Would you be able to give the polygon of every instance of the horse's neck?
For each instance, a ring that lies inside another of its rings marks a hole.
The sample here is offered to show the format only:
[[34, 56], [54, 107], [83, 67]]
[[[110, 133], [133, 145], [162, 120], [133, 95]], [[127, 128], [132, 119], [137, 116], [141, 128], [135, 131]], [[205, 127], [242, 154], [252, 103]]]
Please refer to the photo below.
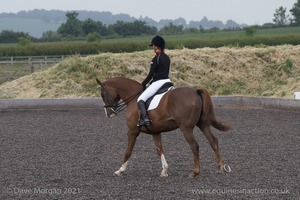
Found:
[[128, 83], [122, 83], [115, 85], [115, 89], [116, 88], [121, 99], [124, 100], [128, 99], [134, 96], [135, 95], [137, 95], [141, 90], [140, 85], [137, 83], [129, 81]]

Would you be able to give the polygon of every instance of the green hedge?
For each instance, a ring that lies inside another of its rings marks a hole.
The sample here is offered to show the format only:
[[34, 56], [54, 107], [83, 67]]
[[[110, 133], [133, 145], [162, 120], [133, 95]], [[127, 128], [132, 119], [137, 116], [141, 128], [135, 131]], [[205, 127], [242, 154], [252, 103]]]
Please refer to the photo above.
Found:
[[[128, 39], [107, 40], [103, 40], [100, 42], [88, 42], [84, 41], [68, 42], [40, 43], [33, 43], [24, 46], [18, 45], [0, 45], [0, 56], [39, 56], [62, 55], [69, 55], [80, 54], [84, 55], [91, 54], [96, 54], [100, 52], [110, 52], [114, 53], [127, 52], [141, 51], [149, 49], [149, 37], [145, 38], [139, 38], [135, 40], [134, 38]], [[239, 46], [241, 47], [246, 46], [261, 45], [261, 44], [270, 46], [287, 44], [298, 45], [300, 44], [300, 34], [291, 34], [293, 35], [272, 36], [274, 35], [249, 37], [245, 36], [225, 37], [214, 37], [200, 38], [194, 37], [190, 38], [186, 37], [170, 37], [166, 36], [167, 40], [167, 49], [173, 49], [188, 48], [193, 49], [198, 48], [209, 47], [216, 48], [224, 46]]]
[[208, 38], [198, 39], [192, 38], [194, 39], [172, 40], [168, 41], [168, 48], [171, 49], [176, 49], [180, 47], [190, 48], [190, 49], [207, 47], [216, 48], [224, 46], [237, 46], [241, 47], [248, 46], [261, 45], [261, 44], [269, 46], [284, 45], [284, 44], [299, 45], [300, 43], [300, 34], [298, 35], [274, 36], [261, 36], [251, 37], [243, 36], [232, 38]]
[[61, 55], [83, 54], [91, 54], [97, 52], [97, 51], [99, 44], [95, 43], [79, 42], [64, 42], [58, 43], [54, 42], [56, 43], [33, 43], [29, 45], [24, 46], [16, 45], [11, 45], [0, 47], [0, 56], [28, 56]]

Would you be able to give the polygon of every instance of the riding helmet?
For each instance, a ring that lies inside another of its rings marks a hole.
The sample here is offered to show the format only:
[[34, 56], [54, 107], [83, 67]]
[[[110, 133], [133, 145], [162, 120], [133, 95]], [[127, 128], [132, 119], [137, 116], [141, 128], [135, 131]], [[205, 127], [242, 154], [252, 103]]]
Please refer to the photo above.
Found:
[[165, 48], [165, 41], [161, 36], [157, 35], [152, 39], [150, 46], [154, 46], [152, 45], [159, 47], [163, 49]]

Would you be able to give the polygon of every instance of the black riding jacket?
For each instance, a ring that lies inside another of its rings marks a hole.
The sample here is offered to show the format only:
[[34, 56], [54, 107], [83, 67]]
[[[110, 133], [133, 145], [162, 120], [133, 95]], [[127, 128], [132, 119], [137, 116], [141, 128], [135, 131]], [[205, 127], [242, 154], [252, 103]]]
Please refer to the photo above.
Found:
[[168, 55], [164, 53], [160, 53], [162, 54], [158, 54], [152, 59], [151, 66], [150, 70], [148, 75], [142, 83], [143, 86], [146, 86], [151, 80], [151, 83], [162, 79], [167, 79], [169, 78], [170, 64], [170, 59]]

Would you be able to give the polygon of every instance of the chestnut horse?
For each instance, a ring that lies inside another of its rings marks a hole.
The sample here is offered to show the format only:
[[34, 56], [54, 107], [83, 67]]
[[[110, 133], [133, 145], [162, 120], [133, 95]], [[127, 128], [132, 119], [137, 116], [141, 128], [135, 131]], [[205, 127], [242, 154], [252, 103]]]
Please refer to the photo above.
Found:
[[153, 135], [158, 155], [160, 156], [162, 165], [162, 171], [160, 176], [164, 177], [168, 176], [168, 166], [164, 154], [161, 137], [161, 133], [171, 131], [179, 128], [183, 133], [185, 139], [189, 144], [193, 154], [194, 160], [194, 171], [188, 176], [192, 178], [197, 176], [200, 170], [199, 151], [199, 146], [193, 135], [193, 129], [196, 126], [204, 133], [215, 153], [216, 164], [221, 171], [230, 172], [231, 170], [229, 166], [225, 166], [220, 155], [217, 138], [212, 134], [210, 126], [222, 131], [226, 131], [232, 128], [230, 125], [217, 121], [214, 114], [214, 110], [211, 98], [207, 90], [203, 89], [197, 89], [185, 87], [176, 88], [166, 93], [162, 98], [157, 108], [148, 112], [148, 115], [151, 120], [151, 125], [149, 128], [141, 127], [137, 127], [137, 123], [140, 116], [137, 104], [137, 99], [142, 90], [142, 85], [136, 81], [122, 77], [115, 77], [102, 82], [97, 79], [97, 83], [101, 86], [101, 95], [103, 100], [105, 112], [108, 118], [112, 118], [126, 107], [126, 119], [128, 130], [127, 134], [128, 138], [128, 144], [122, 166], [113, 174], [120, 176], [126, 169], [128, 165], [128, 160], [130, 157], [137, 138], [141, 132]]

